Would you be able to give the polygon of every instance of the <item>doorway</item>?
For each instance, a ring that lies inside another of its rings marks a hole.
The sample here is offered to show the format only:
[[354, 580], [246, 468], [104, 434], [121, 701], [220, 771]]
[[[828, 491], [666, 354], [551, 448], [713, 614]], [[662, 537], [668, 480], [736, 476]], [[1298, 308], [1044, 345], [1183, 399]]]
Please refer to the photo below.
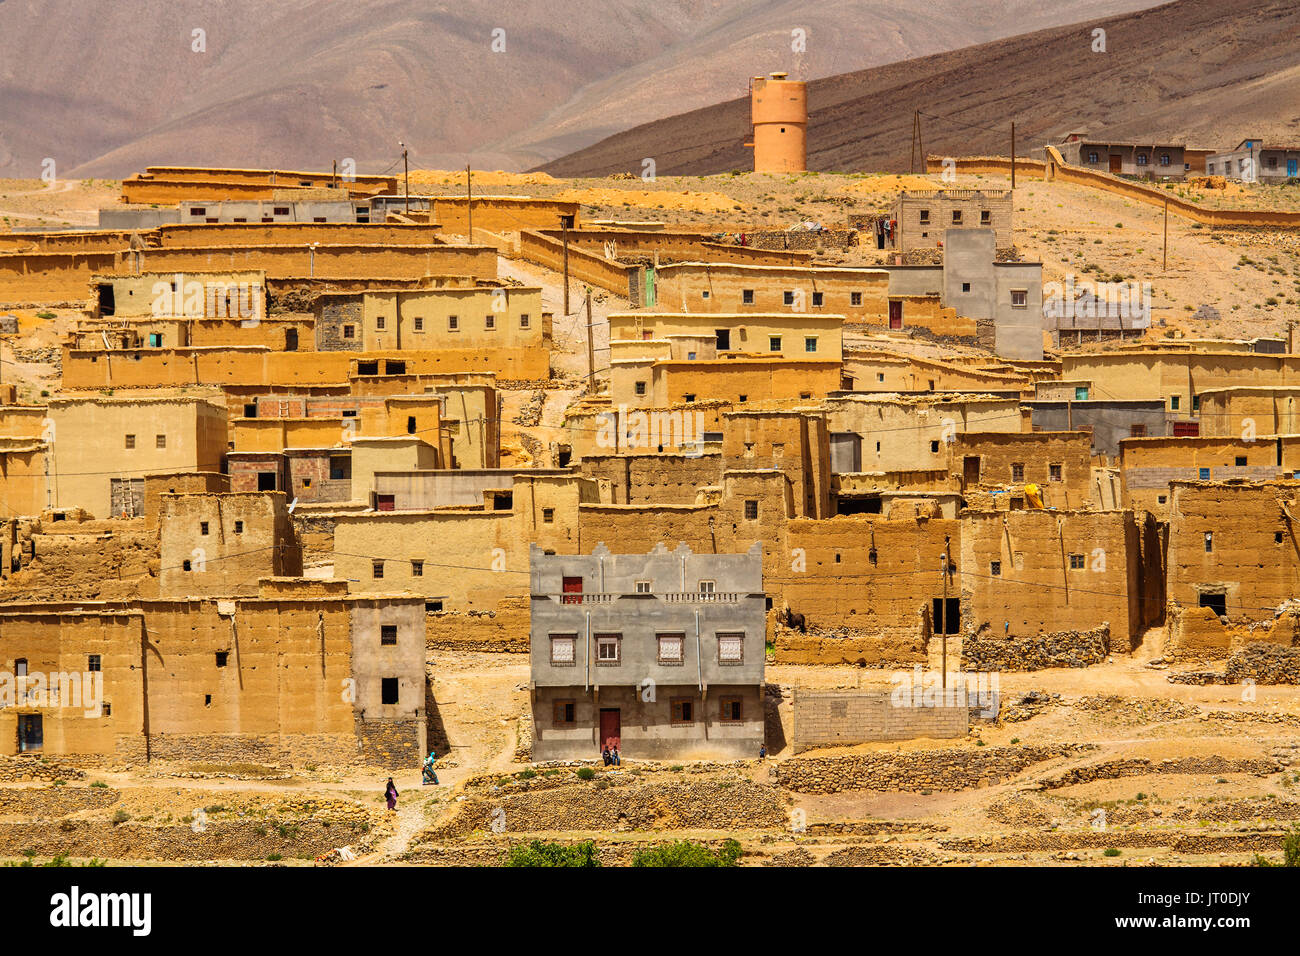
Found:
[[965, 486], [974, 486], [979, 484], [980, 478], [980, 469], [981, 461], [980, 456], [965, 456], [963, 462], [963, 478]]
[[1222, 617], [1226, 616], [1226, 593], [1220, 593], [1214, 594], [1206, 593], [1200, 593], [1198, 603], [1200, 607], [1208, 607], [1212, 609], [1218, 617]]
[[562, 603], [567, 604], [582, 604], [583, 580], [582, 576], [564, 576], [562, 580], [562, 590], [563, 592]]
[[612, 747], [620, 747], [621, 723], [621, 712], [619, 708], [600, 708], [600, 732], [597, 744], [602, 748], [608, 744]]
[[889, 303], [889, 329], [901, 329], [903, 324], [903, 302], [892, 300]]
[[940, 597], [932, 598], [932, 611], [933, 633], [937, 635], [954, 635], [960, 632], [960, 599], [951, 597], [946, 599]]
[[43, 746], [43, 715], [36, 714], [34, 715], [19, 715], [18, 722], [18, 744], [20, 752], [25, 752], [41, 750]]
[[1113, 174], [1119, 175], [1122, 171], [1122, 157], [1118, 154], [1109, 154], [1109, 171]]
[[714, 331], [716, 339], [715, 344], [716, 350], [719, 352], [730, 350], [730, 329], [718, 329]]

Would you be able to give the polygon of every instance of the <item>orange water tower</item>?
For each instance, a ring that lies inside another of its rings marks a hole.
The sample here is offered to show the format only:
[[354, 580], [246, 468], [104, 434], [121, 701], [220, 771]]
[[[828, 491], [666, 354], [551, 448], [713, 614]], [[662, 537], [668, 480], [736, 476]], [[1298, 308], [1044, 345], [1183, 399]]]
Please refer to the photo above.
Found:
[[779, 173], [806, 171], [806, 141], [807, 107], [806, 86], [805, 82], [788, 80], [786, 72], [774, 72], [768, 77], [753, 77], [751, 83], [751, 108], [753, 128], [754, 171], [761, 173]]

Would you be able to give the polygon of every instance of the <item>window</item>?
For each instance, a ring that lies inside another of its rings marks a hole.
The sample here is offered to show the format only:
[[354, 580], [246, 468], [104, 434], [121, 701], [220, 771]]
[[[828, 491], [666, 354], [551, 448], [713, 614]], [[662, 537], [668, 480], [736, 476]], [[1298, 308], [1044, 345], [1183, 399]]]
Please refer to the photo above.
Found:
[[621, 635], [611, 634], [596, 634], [597, 660], [599, 664], [618, 664], [621, 660]]
[[1084, 557], [1082, 554], [1075, 554], [1073, 553], [1069, 555], [1069, 566], [1071, 570], [1081, 570], [1085, 568]]
[[376, 316], [376, 328], [379, 330], [384, 330], [386, 327], [386, 318], [383, 316]]
[[1243, 467], [1247, 465], [1247, 460], [1246, 456], [1235, 456], [1235, 465], [1238, 467]]
[[1140, 153], [1136, 157], [1136, 165], [1141, 166], [1146, 166], [1149, 162], [1148, 154]]
[[191, 560], [185, 559], [182, 564], [182, 570], [188, 572], [192, 570]]
[[101, 716], [106, 717], [111, 716], [111, 703], [106, 700], [101, 702]]
[[1163, 504], [1167, 503], [1167, 495], [1159, 495], [1157, 500], [1159, 504]]
[[971, 288], [971, 284], [968, 282], [962, 282], [962, 292], [966, 293], [970, 292]]
[[786, 305], [793, 305], [795, 293], [788, 290], [783, 293], [783, 303]]
[[694, 723], [693, 708], [693, 700], [688, 698], [672, 698], [671, 703], [671, 723], [677, 725]]
[[1198, 469], [1199, 480], [1206, 481], [1210, 480], [1211, 475], [1211, 471], [1209, 467], [1204, 467]]
[[1025, 465], [1022, 463], [1012, 463], [1011, 470], [1012, 481], [1018, 483], [1024, 481], [1024, 473]]
[[646, 393], [647, 383], [643, 381], [639, 381], [634, 383], [634, 391], [637, 396], [644, 396]]
[[820, 292], [814, 292], [812, 295], [812, 303], [814, 307], [820, 307], [823, 305], [824, 297], [824, 293]]
[[981, 225], [987, 225], [991, 223], [991, 211], [987, 210], [981, 210], [980, 215], [980, 219]]
[[683, 397], [685, 403], [694, 403], [696, 399], [695, 393], [685, 393]]
[[1049, 464], [1049, 479], [1052, 481], [1059, 481], [1063, 480], [1062, 477], [1063, 466], [1059, 463]]
[[740, 633], [719, 633], [717, 637], [718, 643], [718, 664], [739, 664], [743, 663], [744, 634]]
[[652, 593], [652, 581], [636, 581], [634, 584], [634, 592], [638, 594], [647, 594]]
[[381, 625], [381, 645], [396, 645], [397, 641], [397, 629], [396, 625]]
[[423, 576], [423, 570], [424, 564], [423, 560], [411, 560], [411, 572], [412, 576]]
[[381, 704], [394, 705], [399, 702], [399, 679], [396, 677], [385, 677], [381, 679]]
[[372, 562], [372, 577], [375, 579], [382, 579], [384, 576], [384, 562], [381, 560]]
[[709, 299], [711, 294], [709, 290], [703, 290], [701, 294], [703, 299]]
[[156, 448], [162, 449], [166, 447], [166, 435], [160, 434], [156, 436]]
[[1135, 423], [1130, 425], [1130, 437], [1145, 437], [1147, 434], [1146, 424]]
[[720, 721], [724, 723], [738, 723], [742, 721], [742, 698], [738, 697], [720, 697]]
[[990, 576], [1001, 576], [1001, 561], [992, 561], [990, 564]]
[[234, 533], [238, 534], [242, 534], [244, 529], [244, 522], [241, 520], [236, 520], [234, 523]]
[[342, 332], [342, 337], [347, 340], [355, 339], [355, 326], [350, 324], [344, 324]]
[[715, 582], [711, 580], [701, 580], [698, 584], [698, 592], [702, 594], [710, 594], [715, 593]]
[[1014, 308], [1027, 308], [1027, 290], [1011, 290], [1011, 306]]
[[282, 216], [287, 216], [290, 212], [289, 207], [285, 206], [275, 206], [273, 209], [273, 215]]
[[1170, 406], [1171, 410], [1175, 411], [1179, 410], [1180, 406], [1180, 396], [1175, 395], [1170, 397]]
[[963, 214], [961, 210], [952, 210], [952, 225], [961, 225], [963, 220]]
[[204, 536], [209, 535], [209, 522], [205, 521], [200, 522], [200, 534]]
[[885, 377], [884, 373], [877, 373], [877, 379], [878, 383], [882, 383], [885, 381]]
[[921, 209], [919, 213], [919, 224], [926, 225], [930, 223], [930, 209]]
[[215, 666], [222, 669], [228, 665], [228, 651], [217, 651], [215, 654]]
[[817, 337], [805, 337], [805, 353], [817, 353]]
[[90, 672], [101, 672], [101, 655], [93, 654], [88, 656], [87, 669]]
[[542, 511], [542, 515], [543, 523], [550, 524], [554, 522], [554, 508], [544, 508]]
[[862, 306], [862, 293], [857, 291], [850, 293], [850, 302], [851, 306]]
[[423, 331], [423, 317], [414, 317], [413, 321], [414, 331]]
[[575, 663], [575, 657], [576, 635], [552, 635], [550, 639], [551, 647], [550, 660], [553, 665], [570, 665]]
[[459, 330], [459, 320], [457, 315], [448, 315], [448, 330], [454, 332]]
[[1075, 401], [1084, 401], [1088, 400], [1089, 390], [1086, 386], [1084, 387], [1075, 387]]
[[939, 441], [933, 439], [930, 443], [930, 447], [931, 453], [939, 453]]
[[1093, 164], [1099, 163], [1099, 155], [1097, 151], [1089, 151], [1087, 158], [1088, 163]]
[[560, 726], [572, 725], [576, 723], [576, 709], [575, 702], [571, 700], [558, 700], [553, 702], [553, 725]]
[[526, 313], [521, 313], [519, 321], [521, 330], [530, 328], [530, 315]]
[[657, 634], [657, 641], [658, 649], [657, 662], [663, 664], [681, 664], [683, 660], [683, 652], [685, 635], [681, 633]]
[[1171, 157], [1169, 153], [1162, 153], [1159, 158], [1159, 164], [1166, 167], [1171, 165]]
[[781, 351], [781, 344], [782, 340], [780, 336], [769, 336], [769, 352], [777, 352]]
[[485, 330], [495, 330], [495, 315], [487, 315], [485, 318]]
[[1206, 553], [1211, 553], [1213, 550], [1213, 532], [1204, 532], [1204, 549]]
[[746, 289], [742, 291], [742, 304], [751, 305], [754, 303], [754, 289]]
[[758, 517], [758, 500], [746, 500], [744, 504], [744, 515], [747, 520], [756, 520]]
[[193, 216], [206, 216], [206, 207], [192, 207], [190, 213]]
[[125, 437], [125, 449], [135, 449], [135, 434], [127, 434]]

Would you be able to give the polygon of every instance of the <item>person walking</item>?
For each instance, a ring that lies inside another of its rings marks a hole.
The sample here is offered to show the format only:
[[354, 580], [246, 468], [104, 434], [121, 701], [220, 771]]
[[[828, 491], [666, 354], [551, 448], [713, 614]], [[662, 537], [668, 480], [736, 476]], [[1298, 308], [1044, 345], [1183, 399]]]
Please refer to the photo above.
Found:
[[388, 778], [385, 794], [388, 811], [395, 811], [398, 797], [399, 794], [392, 778]]
[[436, 752], [431, 750], [422, 767], [422, 785], [440, 785], [435, 770]]

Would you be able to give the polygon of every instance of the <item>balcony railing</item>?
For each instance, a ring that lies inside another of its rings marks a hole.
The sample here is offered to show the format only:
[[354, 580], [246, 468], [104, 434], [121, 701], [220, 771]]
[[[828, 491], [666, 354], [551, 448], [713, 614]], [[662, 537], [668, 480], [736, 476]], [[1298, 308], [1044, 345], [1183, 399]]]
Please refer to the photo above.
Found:
[[[651, 596], [659, 598], [667, 603], [682, 604], [738, 604], [744, 596], [744, 592], [687, 592], [641, 592], [625, 595], [641, 597]], [[556, 603], [577, 605], [608, 604], [626, 594], [611, 592], [567, 592], [541, 595], [549, 598]]]

